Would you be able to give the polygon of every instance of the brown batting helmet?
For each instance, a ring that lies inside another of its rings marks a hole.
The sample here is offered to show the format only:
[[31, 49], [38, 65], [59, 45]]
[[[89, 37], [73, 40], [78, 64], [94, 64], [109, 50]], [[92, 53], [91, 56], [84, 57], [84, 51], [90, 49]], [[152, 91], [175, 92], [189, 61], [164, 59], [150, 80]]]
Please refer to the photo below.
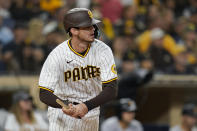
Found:
[[102, 21], [95, 19], [94, 20], [92, 13], [89, 9], [83, 8], [74, 8], [70, 10], [69, 10], [64, 17], [64, 27], [67, 32], [69, 32], [70, 28], [75, 27], [86, 27], [90, 26], [95, 25], [100, 22]]

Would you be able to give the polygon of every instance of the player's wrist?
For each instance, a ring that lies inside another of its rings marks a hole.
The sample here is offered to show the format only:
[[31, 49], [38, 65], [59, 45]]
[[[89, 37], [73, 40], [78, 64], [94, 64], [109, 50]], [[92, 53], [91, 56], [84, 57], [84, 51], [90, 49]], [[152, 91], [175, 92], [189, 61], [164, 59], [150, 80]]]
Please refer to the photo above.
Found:
[[87, 101], [83, 103], [87, 106], [88, 110], [89, 111], [93, 109], [94, 108], [94, 104], [92, 102], [88, 101]]

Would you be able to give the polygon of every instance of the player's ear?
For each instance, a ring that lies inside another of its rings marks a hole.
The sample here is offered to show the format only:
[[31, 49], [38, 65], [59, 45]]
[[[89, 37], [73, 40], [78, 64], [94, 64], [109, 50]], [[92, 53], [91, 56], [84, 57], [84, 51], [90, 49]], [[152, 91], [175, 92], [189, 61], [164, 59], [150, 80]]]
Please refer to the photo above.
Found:
[[77, 28], [71, 28], [70, 31], [72, 34], [73, 35], [78, 35], [79, 31], [79, 29]]

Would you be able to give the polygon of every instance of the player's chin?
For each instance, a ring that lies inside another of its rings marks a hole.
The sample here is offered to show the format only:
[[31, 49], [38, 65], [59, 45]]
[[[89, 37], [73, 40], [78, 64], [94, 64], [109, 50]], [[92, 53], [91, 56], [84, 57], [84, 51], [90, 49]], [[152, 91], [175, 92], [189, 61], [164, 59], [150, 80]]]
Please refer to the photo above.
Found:
[[93, 42], [95, 38], [93, 37], [91, 37], [86, 41]]

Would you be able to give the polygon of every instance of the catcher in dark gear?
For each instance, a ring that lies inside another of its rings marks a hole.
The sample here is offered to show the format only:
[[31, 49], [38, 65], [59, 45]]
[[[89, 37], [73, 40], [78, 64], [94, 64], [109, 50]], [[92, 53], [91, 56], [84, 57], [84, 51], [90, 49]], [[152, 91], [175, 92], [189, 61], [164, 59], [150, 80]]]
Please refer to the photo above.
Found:
[[117, 117], [111, 117], [104, 121], [101, 127], [101, 131], [143, 131], [143, 128], [140, 122], [136, 120], [135, 119], [135, 112], [137, 109], [135, 102], [135, 101], [132, 100], [128, 98], [123, 98], [119, 100], [118, 107], [116, 109]]

